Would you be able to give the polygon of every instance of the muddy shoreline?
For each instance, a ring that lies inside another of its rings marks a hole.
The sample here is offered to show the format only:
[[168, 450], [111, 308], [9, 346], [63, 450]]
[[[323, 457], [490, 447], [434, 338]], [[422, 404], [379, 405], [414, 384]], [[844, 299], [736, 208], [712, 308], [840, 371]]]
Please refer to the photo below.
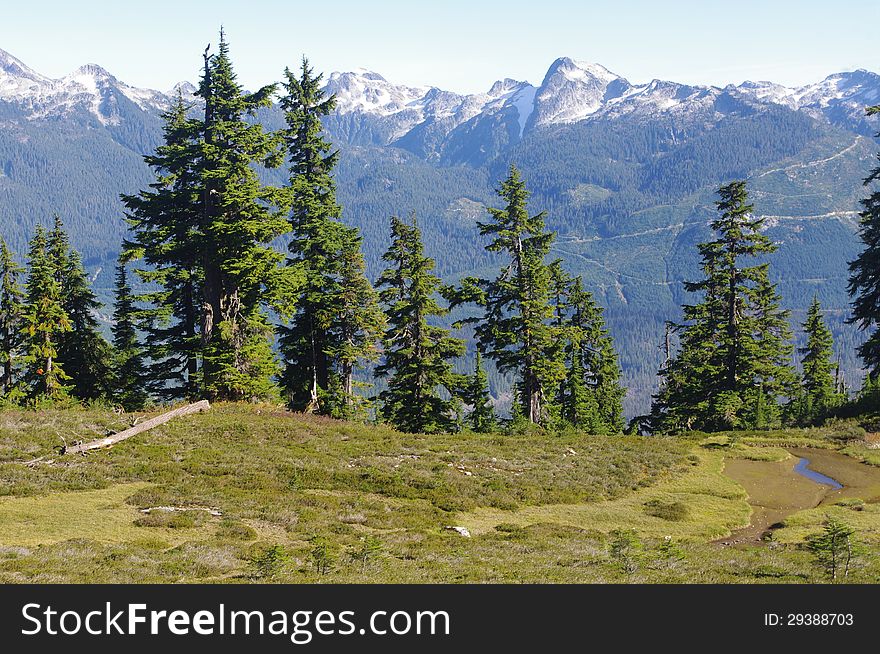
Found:
[[[755, 461], [743, 459], [726, 459], [724, 472], [745, 488], [752, 511], [750, 525], [733, 531], [730, 536], [714, 541], [721, 545], [730, 545], [763, 542], [765, 534], [791, 514], [825, 504], [833, 504], [845, 498], [859, 498], [867, 502], [880, 502], [880, 468], [864, 464], [838, 452], [816, 448], [786, 448], [792, 456], [782, 461]], [[809, 461], [807, 470], [796, 470], [805, 458]], [[841, 488], [835, 488], [832, 483], [837, 482]], [[821, 484], [822, 476], [828, 480]]]

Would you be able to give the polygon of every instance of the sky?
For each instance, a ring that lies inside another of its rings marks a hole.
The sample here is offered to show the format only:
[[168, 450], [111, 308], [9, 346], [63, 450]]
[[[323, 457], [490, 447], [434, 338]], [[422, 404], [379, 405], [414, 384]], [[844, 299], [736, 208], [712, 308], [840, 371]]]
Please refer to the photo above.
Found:
[[437, 0], [430, 2], [383, 0], [280, 1], [180, 0], [126, 1], [3, 0], [0, 6], [0, 47], [42, 74], [58, 78], [85, 63], [98, 63], [123, 81], [135, 86], [167, 90], [180, 80], [196, 81], [204, 46], [216, 40], [220, 25], [224, 25], [239, 80], [249, 89], [278, 80], [285, 66], [296, 67], [305, 54], [318, 71], [371, 69], [395, 84], [429, 85], [460, 92], [486, 91], [496, 79], [507, 77], [539, 84], [552, 61], [561, 56], [601, 64], [636, 84], [656, 78], [686, 83], [723, 85], [745, 81], [769, 80], [792, 86], [818, 81], [831, 73], [862, 68], [880, 73], [880, 2], [876, 0], [701, 0], [608, 1], [530, 0]]

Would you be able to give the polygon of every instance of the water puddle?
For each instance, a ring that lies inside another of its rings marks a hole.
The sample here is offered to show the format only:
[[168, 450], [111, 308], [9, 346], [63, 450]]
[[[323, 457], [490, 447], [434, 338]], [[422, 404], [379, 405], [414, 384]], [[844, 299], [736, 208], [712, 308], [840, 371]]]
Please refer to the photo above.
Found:
[[799, 458], [797, 463], [794, 468], [794, 472], [820, 484], [829, 486], [834, 490], [842, 489], [844, 486], [834, 479], [821, 473], [809, 468], [810, 460], [806, 458]]
[[767, 532], [784, 521], [788, 516], [801, 510], [814, 508], [822, 504], [832, 504], [845, 498], [859, 498], [867, 502], [880, 502], [880, 468], [864, 464], [837, 451], [812, 448], [788, 448], [792, 458], [775, 462], [725, 459], [725, 473], [740, 484], [748, 494], [748, 500], [752, 508], [751, 525], [735, 531], [728, 537], [717, 541], [722, 544], [760, 543]]

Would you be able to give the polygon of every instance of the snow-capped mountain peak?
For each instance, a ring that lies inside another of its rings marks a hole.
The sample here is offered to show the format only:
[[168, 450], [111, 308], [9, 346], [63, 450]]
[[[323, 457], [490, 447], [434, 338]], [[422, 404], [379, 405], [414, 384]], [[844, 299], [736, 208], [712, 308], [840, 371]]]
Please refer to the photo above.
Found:
[[11, 77], [36, 81], [46, 81], [47, 79], [26, 65], [21, 61], [6, 51], [0, 49], [0, 79]]
[[407, 109], [411, 104], [424, 97], [430, 87], [414, 88], [390, 83], [380, 74], [363, 69], [347, 72], [335, 72], [330, 75], [326, 87], [328, 92], [336, 95], [337, 111], [341, 114], [356, 112], [389, 115]]
[[536, 95], [536, 103], [534, 125], [539, 126], [551, 124], [575, 122], [584, 119], [600, 110], [609, 99], [622, 95], [630, 86], [627, 81], [598, 64], [579, 62], [567, 57], [562, 57], [552, 63]]

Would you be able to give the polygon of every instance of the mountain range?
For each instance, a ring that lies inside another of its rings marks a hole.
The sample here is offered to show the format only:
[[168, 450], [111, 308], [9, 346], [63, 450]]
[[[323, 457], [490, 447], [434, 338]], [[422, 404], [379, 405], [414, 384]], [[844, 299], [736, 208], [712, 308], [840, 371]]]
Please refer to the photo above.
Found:
[[[475, 224], [495, 200], [493, 190], [511, 162], [520, 166], [532, 192], [532, 210], [548, 210], [548, 225], [559, 234], [555, 254], [599, 296], [621, 353], [630, 415], [645, 411], [654, 387], [665, 321], [680, 319], [680, 304], [688, 299], [681, 283], [700, 274], [695, 244], [707, 237], [716, 186], [735, 178], [748, 179], [756, 212], [767, 217], [767, 231], [780, 246], [773, 258], [773, 274], [797, 324], [811, 295], [818, 293], [837, 339], [844, 375], [853, 386], [862, 374], [852, 351], [862, 336], [847, 324], [846, 264], [859, 249], [856, 236], [858, 201], [866, 192], [861, 183], [875, 158], [877, 121], [865, 118], [865, 106], [880, 103], [880, 75], [863, 70], [834, 74], [814, 84], [793, 88], [763, 81], [724, 86], [696, 86], [661, 80], [635, 84], [597, 64], [559, 58], [551, 64], [539, 86], [505, 77], [481, 94], [462, 94], [436, 88], [400, 86], [369, 70], [327, 74], [326, 89], [337, 96], [337, 107], [325, 127], [342, 154], [336, 180], [346, 220], [362, 228], [370, 271], [377, 274], [388, 237], [388, 215], [418, 212], [428, 248], [447, 280], [466, 274], [490, 274], [498, 262], [483, 250]], [[161, 112], [178, 93], [195, 103], [193, 84], [183, 82], [164, 92], [133, 87], [93, 63], [58, 79], [49, 79], [0, 49], [0, 231], [20, 255], [34, 224], [61, 213], [103, 296], [109, 301], [110, 269], [126, 229], [118, 195], [143, 188], [152, 178], [141, 158], [161, 141]], [[282, 125], [282, 114], [276, 107], [259, 116], [270, 128]], [[494, 392], [504, 395], [504, 379], [493, 376]], [[282, 181], [284, 170], [267, 172], [266, 181]]]

